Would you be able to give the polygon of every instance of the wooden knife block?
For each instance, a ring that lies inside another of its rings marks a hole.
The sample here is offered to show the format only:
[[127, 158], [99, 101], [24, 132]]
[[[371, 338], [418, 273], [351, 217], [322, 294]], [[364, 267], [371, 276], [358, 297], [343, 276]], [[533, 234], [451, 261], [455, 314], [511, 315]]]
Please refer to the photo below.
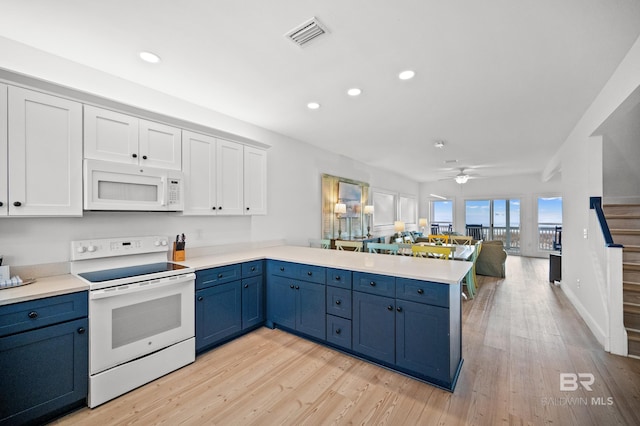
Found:
[[185, 243], [183, 242], [174, 242], [173, 245], [173, 255], [172, 259], [177, 262], [186, 260], [185, 259]]

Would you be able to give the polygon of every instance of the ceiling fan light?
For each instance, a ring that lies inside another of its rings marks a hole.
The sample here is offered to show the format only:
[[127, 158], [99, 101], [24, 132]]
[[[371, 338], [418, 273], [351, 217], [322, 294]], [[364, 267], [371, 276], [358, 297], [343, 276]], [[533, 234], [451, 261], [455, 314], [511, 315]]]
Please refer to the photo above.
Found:
[[455, 179], [456, 183], [460, 184], [464, 184], [468, 181], [469, 177], [469, 176], [465, 174], [462, 174], [455, 176]]

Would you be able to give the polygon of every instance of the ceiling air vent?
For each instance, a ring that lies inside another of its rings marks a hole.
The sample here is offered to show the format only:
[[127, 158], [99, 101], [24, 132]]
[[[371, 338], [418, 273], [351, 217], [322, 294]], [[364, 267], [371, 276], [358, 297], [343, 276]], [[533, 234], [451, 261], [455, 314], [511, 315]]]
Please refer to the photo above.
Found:
[[286, 37], [299, 46], [303, 46], [322, 35], [329, 32], [328, 31], [325, 26], [319, 22], [318, 18], [314, 17], [286, 33], [285, 36]]

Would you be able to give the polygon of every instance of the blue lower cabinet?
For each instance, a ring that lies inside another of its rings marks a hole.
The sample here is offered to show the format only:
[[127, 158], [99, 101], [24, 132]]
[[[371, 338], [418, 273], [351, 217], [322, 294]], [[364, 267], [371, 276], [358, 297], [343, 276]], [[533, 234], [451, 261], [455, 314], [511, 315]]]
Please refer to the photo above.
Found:
[[449, 332], [449, 312], [447, 308], [401, 300], [397, 300], [396, 313], [396, 358], [395, 363], [399, 367], [442, 382], [447, 383], [451, 381]]
[[327, 286], [326, 293], [327, 293], [326, 300], [326, 310], [327, 314], [334, 315], [345, 318], [350, 319], [352, 315], [352, 291], [346, 289]]
[[326, 325], [325, 302], [325, 285], [306, 282], [299, 282], [296, 286], [296, 330], [302, 333], [324, 340], [326, 339]]
[[296, 280], [280, 276], [270, 276], [267, 286], [267, 294], [268, 306], [267, 318], [270, 323], [282, 326], [319, 339], [326, 340], [325, 289], [325, 285]]
[[267, 284], [267, 319], [269, 322], [293, 329], [295, 329], [296, 323], [296, 297], [294, 280], [278, 276], [271, 276]]
[[346, 349], [352, 349], [352, 324], [350, 319], [348, 319], [331, 315], [326, 315], [327, 327], [327, 342]]
[[229, 283], [223, 284], [196, 291], [196, 352], [204, 348], [224, 340], [242, 330], [242, 304], [241, 300], [242, 294], [240, 281], [237, 281]]
[[235, 264], [212, 268], [204, 270], [198, 271], [196, 275], [196, 280], [195, 289], [198, 290], [210, 287], [216, 285], [236, 281], [241, 278], [242, 266], [241, 264]]
[[393, 364], [395, 360], [395, 299], [367, 293], [353, 292], [352, 332], [353, 350], [367, 356], [386, 363]]
[[242, 331], [264, 323], [265, 319], [264, 296], [264, 288], [262, 275], [242, 279]]
[[196, 352], [199, 352], [229, 340], [264, 323], [265, 319], [265, 308], [264, 279], [262, 274], [264, 267], [264, 261], [260, 260], [197, 271], [196, 276], [195, 313]]
[[41, 423], [65, 412], [73, 407], [86, 404], [88, 377], [88, 322], [87, 317], [0, 338], [0, 424], [7, 425], [32, 423]]

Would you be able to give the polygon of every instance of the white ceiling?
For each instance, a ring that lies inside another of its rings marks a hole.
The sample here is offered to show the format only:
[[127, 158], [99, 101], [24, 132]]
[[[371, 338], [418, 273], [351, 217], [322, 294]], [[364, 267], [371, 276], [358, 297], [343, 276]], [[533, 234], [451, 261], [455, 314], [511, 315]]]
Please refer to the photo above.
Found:
[[[0, 0], [0, 35], [297, 139], [381, 168], [387, 168], [421, 182], [455, 175], [460, 167], [477, 168], [472, 174], [488, 176], [540, 173], [614, 71], [640, 33], [640, 3], [636, 0], [447, 0], [323, 0], [253, 0], [233, 1], [211, 0]], [[301, 49], [282, 35], [315, 15], [330, 32]], [[155, 66], [141, 62], [137, 55], [140, 50], [150, 50], [160, 55], [163, 61]], [[415, 79], [401, 82], [396, 75], [403, 69], [416, 70]], [[360, 87], [364, 93], [355, 99], [345, 95], [349, 87]], [[318, 101], [323, 107], [314, 111], [305, 108], [309, 101]], [[436, 139], [446, 142], [443, 150], [432, 147]], [[458, 164], [448, 165], [444, 160], [458, 160]]]

